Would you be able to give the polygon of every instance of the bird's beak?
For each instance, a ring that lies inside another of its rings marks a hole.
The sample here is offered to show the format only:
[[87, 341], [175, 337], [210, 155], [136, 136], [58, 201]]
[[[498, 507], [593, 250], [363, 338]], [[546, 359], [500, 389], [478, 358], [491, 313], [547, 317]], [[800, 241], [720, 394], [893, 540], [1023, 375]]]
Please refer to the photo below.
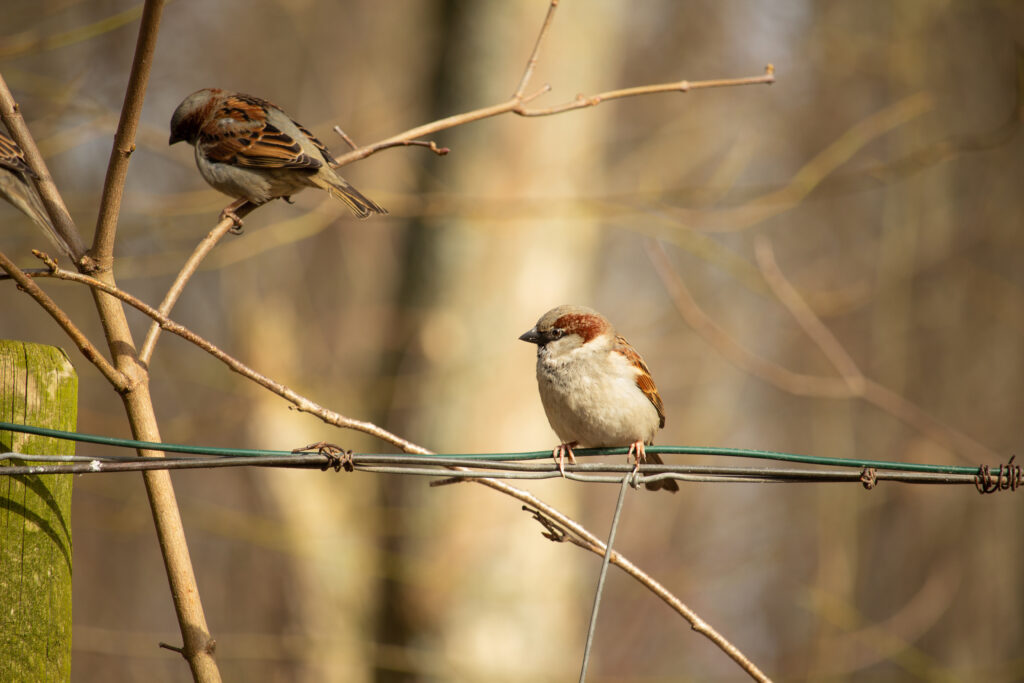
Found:
[[168, 145], [172, 145], [183, 140], [183, 138], [177, 137], [173, 134], [172, 134], [169, 139]]
[[536, 326], [519, 336], [519, 339], [526, 342], [535, 344], [539, 344], [541, 340], [541, 337], [537, 330]]

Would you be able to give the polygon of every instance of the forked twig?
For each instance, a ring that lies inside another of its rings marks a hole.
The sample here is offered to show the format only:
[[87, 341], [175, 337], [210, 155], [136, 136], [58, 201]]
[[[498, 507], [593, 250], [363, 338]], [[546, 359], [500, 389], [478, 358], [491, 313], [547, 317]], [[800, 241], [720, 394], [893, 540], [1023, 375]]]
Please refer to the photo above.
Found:
[[593, 95], [580, 95], [568, 102], [546, 108], [529, 108], [524, 106], [552, 89], [547, 84], [530, 94], [525, 93], [539, 58], [540, 49], [552, 23], [559, 1], [551, 0], [535, 44], [514, 94], [506, 101], [437, 120], [408, 130], [376, 143], [352, 151], [335, 159], [338, 166], [343, 166], [404, 142], [426, 137], [436, 132], [483, 119], [511, 112], [524, 117], [546, 116], [594, 106], [606, 101], [629, 97], [669, 92], [687, 92], [698, 89], [775, 83], [774, 67], [769, 63], [761, 76], [695, 81], [686, 80], [606, 91]]

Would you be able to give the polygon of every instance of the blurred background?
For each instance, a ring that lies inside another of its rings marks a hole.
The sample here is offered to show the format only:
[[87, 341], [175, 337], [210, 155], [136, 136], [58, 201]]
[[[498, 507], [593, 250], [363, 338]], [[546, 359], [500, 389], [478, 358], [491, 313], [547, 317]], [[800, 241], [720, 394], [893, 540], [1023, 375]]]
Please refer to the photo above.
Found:
[[[632, 85], [758, 75], [773, 62], [778, 83], [635, 98], [541, 119], [502, 115], [432, 136], [453, 151], [444, 158], [418, 148], [388, 150], [343, 169], [348, 180], [392, 213], [360, 222], [322, 192], [262, 207], [206, 261], [171, 316], [269, 376], [345, 416], [369, 420], [438, 452], [537, 450], [556, 445], [536, 394], [533, 347], [516, 340], [545, 310], [562, 303], [588, 304], [606, 314], [647, 359], [667, 408], [662, 444], [749, 447], [820, 455], [965, 465], [1004, 462], [1020, 449], [1024, 408], [1024, 146], [1015, 52], [1024, 41], [1024, 4], [1006, 1], [909, 3], [565, 0], [557, 13], [529, 91], [549, 82], [553, 90], [533, 106]], [[200, 588], [225, 681], [563, 681], [577, 673], [600, 559], [545, 540], [517, 502], [469, 483], [433, 489], [422, 478], [252, 469], [173, 474]], [[779, 681], [1023, 680], [1020, 495], [979, 496], [971, 487], [917, 487], [884, 482], [870, 493], [855, 485], [684, 485], [679, 495], [630, 493], [616, 547], [665, 585]], [[166, 7], [120, 223], [115, 271], [119, 285], [154, 305], [229, 199], [208, 188], [195, 169], [191, 148], [166, 146], [170, 113], [187, 94], [208, 85], [247, 92], [275, 101], [339, 154], [345, 150], [334, 124], [364, 145], [434, 119], [502, 101], [513, 94], [547, 8], [547, 2], [224, 0]], [[142, 9], [133, 0], [8, 0], [0, 33], [0, 66], [88, 243]], [[180, 640], [141, 479], [129, 474], [79, 477], [74, 484], [74, 681], [181, 681], [187, 665], [156, 643]], [[164, 334], [152, 363], [152, 389], [165, 441], [287, 450], [323, 438], [363, 452], [389, 452], [387, 445], [301, 415], [178, 338]], [[740, 680], [740, 670], [654, 596], [613, 568], [609, 575], [590, 671], [592, 681]], [[736, 345], [795, 374], [837, 377], [826, 357], [766, 286], [754, 256], [757, 240], [771, 245], [780, 269], [869, 379], [890, 392], [895, 402], [808, 394], [737, 364], [729, 343], [696, 331], [682, 282], [706, 317]], [[8, 282], [0, 286], [0, 336], [68, 347], [81, 379], [80, 432], [129, 436], [120, 400], [42, 311]], [[554, 481], [525, 486], [601, 535], [606, 534], [618, 487]], [[29, 249], [49, 247], [23, 215], [2, 203], [0, 248], [25, 268], [38, 266]], [[97, 344], [103, 341], [90, 296], [82, 286], [41, 281]], [[148, 321], [131, 313], [138, 340]]]

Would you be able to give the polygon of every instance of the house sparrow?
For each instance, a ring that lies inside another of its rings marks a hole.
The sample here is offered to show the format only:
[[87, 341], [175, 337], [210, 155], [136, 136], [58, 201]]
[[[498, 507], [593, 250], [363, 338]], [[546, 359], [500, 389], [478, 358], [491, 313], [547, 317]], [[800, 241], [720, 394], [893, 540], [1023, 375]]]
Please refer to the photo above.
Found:
[[14, 141], [4, 134], [0, 132], [0, 196], [24, 213], [38, 225], [53, 245], [74, 261], [70, 250], [53, 225], [31, 180], [37, 177], [26, 162], [22, 151]]
[[[634, 456], [638, 467], [644, 459], [659, 465], [663, 462], [657, 454], [646, 455], [645, 445], [651, 445], [658, 429], [664, 427], [665, 419], [663, 405], [648, 368], [640, 356], [599, 312], [580, 306], [560, 306], [545, 313], [534, 327], [518, 338], [538, 346], [536, 372], [542, 403], [551, 426], [562, 442], [552, 453], [562, 470], [566, 455], [574, 465], [573, 447], [629, 447], [629, 456]], [[667, 479], [646, 483], [647, 489], [677, 491], [679, 487], [675, 480]]]
[[357, 217], [364, 218], [372, 213], [387, 214], [386, 210], [364, 196], [333, 170], [332, 164], [336, 163], [326, 147], [306, 129], [273, 104], [258, 97], [208, 87], [189, 95], [176, 109], [171, 119], [169, 144], [186, 141], [194, 146], [197, 166], [202, 176], [212, 187], [239, 200], [224, 211], [224, 215], [241, 224], [234, 211], [247, 201], [257, 206], [280, 196], [289, 202], [291, 195], [307, 187], [319, 187], [344, 202]]

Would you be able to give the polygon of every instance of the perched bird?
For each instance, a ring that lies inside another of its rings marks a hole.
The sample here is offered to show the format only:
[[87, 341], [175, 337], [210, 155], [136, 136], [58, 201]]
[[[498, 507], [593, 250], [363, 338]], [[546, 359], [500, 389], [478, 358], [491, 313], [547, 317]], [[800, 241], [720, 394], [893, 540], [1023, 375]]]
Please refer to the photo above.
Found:
[[[551, 426], [562, 442], [552, 453], [563, 469], [566, 455], [574, 465], [573, 447], [629, 447], [629, 455], [635, 457], [637, 466], [644, 460], [657, 464], [663, 462], [657, 454], [646, 455], [645, 445], [652, 445], [655, 434], [665, 423], [663, 404], [646, 364], [634, 349], [599, 312], [581, 306], [560, 306], [545, 313], [533, 327], [518, 338], [538, 346], [536, 372], [542, 403]], [[646, 483], [647, 489], [677, 491], [679, 487], [675, 480], [667, 479]]]
[[0, 132], [0, 195], [30, 218], [41, 228], [48, 239], [63, 253], [73, 259], [71, 252], [53, 225], [31, 180], [37, 177], [26, 162], [22, 151], [14, 141], [4, 134]]
[[386, 210], [367, 198], [334, 171], [331, 165], [336, 163], [327, 148], [305, 128], [272, 103], [257, 97], [208, 87], [191, 94], [178, 105], [171, 119], [169, 144], [185, 141], [194, 146], [197, 167], [205, 180], [216, 189], [239, 200], [224, 213], [241, 225], [234, 211], [246, 201], [258, 205], [279, 197], [289, 201], [291, 195], [307, 187], [319, 187], [344, 202], [357, 217], [364, 218], [372, 213], [387, 214]]

